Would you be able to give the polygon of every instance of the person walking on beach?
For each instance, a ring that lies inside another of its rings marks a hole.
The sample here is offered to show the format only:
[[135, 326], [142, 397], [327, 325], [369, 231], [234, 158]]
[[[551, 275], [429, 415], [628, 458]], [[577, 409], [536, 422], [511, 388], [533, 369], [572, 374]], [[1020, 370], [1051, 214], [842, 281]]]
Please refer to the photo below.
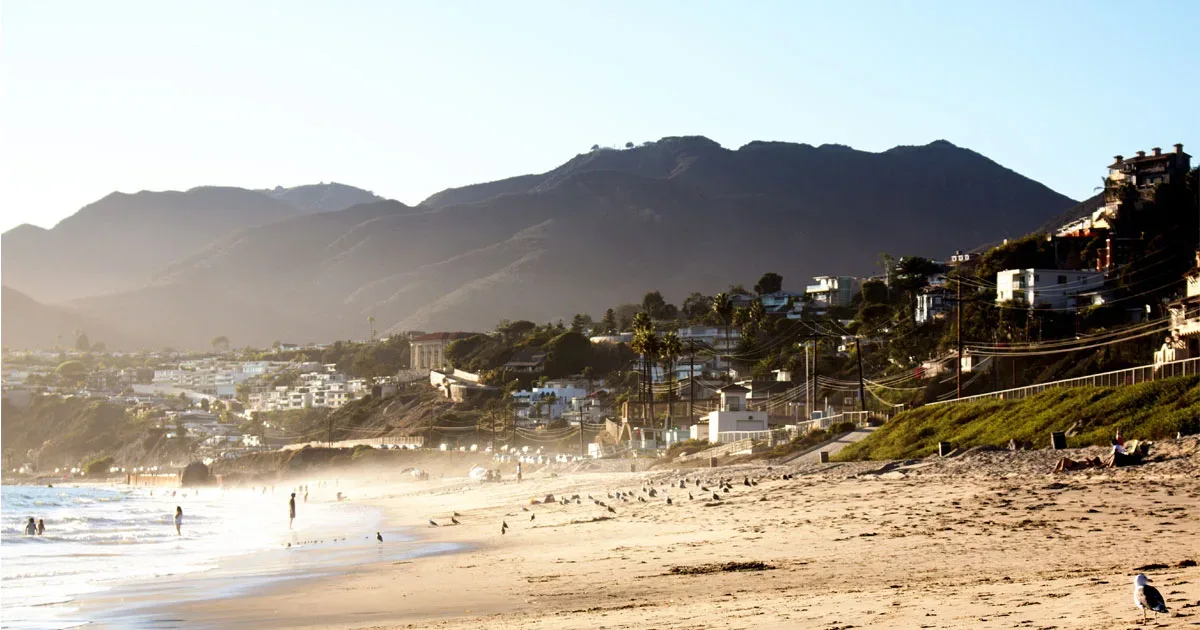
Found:
[[289, 529], [292, 529], [293, 523], [296, 516], [296, 504], [295, 499], [296, 495], [293, 491], [289, 500]]
[[39, 536], [44, 534], [45, 530], [44, 520], [39, 518], [37, 522], [36, 532]]
[[174, 518], [174, 523], [177, 533], [177, 535], [181, 535], [181, 528], [183, 517], [183, 512], [181, 506], [177, 506], [176, 512]]
[[28, 520], [27, 524], [24, 530], [24, 535], [36, 535], [37, 530], [34, 517], [30, 516]]
[[522, 479], [522, 464], [519, 459], [516, 464], [516, 480], [519, 484]]

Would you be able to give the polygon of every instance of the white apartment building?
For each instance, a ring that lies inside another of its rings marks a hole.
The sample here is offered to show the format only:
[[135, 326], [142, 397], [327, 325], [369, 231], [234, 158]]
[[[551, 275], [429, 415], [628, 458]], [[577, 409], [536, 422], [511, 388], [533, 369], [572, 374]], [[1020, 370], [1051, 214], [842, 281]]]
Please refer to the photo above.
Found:
[[1004, 270], [996, 273], [996, 302], [1000, 303], [1012, 301], [1033, 307], [1066, 310], [1076, 309], [1093, 304], [1096, 295], [1082, 295], [1093, 293], [1104, 286], [1106, 273], [1098, 271], [1079, 270], [1031, 269]]

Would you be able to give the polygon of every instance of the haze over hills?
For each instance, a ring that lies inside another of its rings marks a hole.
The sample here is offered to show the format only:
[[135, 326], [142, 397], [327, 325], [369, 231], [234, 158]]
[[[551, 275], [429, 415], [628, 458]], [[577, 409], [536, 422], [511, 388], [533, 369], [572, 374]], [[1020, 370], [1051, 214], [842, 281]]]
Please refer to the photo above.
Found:
[[43, 302], [54, 302], [142, 287], [160, 267], [200, 251], [213, 240], [244, 228], [317, 212], [335, 211], [378, 198], [368, 191], [333, 183], [259, 191], [228, 187], [198, 187], [186, 191], [142, 192], [131, 194], [116, 192], [88, 205], [48, 230], [27, 223], [2, 234], [3, 283]]
[[[750, 284], [766, 270], [783, 274], [786, 288], [801, 289], [814, 274], [863, 275], [875, 273], [880, 252], [938, 257], [985, 242], [1029, 233], [1076, 202], [973, 152], [943, 141], [871, 154], [842, 146], [755, 142], [731, 151], [704, 137], [667, 138], [629, 150], [601, 150], [579, 155], [552, 171], [442, 191], [413, 208], [392, 200], [362, 204], [339, 211], [298, 216], [243, 229], [197, 244], [191, 255], [167, 261], [140, 287], [73, 300], [81, 312], [102, 321], [122, 321], [133, 330], [159, 330], [174, 346], [203, 347], [214, 335], [226, 335], [237, 345], [366, 337], [368, 315], [380, 330], [486, 330], [502, 318], [546, 321], [638, 300], [645, 291], [657, 289], [676, 303], [692, 290], [713, 293], [736, 281]], [[7, 250], [4, 283], [9, 284]]]

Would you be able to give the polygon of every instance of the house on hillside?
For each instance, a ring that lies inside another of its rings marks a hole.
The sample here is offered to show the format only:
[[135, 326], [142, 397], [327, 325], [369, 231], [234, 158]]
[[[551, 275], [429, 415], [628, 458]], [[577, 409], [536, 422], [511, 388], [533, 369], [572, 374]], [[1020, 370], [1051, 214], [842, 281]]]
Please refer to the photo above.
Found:
[[438, 332], [413, 337], [410, 341], [410, 365], [412, 369], [423, 370], [445, 369], [450, 366], [445, 356], [445, 348], [455, 341], [473, 336], [474, 333], [464, 332]]
[[861, 290], [862, 282], [860, 278], [845, 276], [817, 276], [813, 278], [815, 284], [807, 286], [805, 293], [815, 303], [825, 307], [834, 306], [849, 306], [855, 294]]
[[759, 298], [764, 311], [767, 315], [786, 316], [794, 312], [801, 313], [803, 312], [805, 294], [787, 291], [779, 291], [772, 293], [763, 295]]
[[996, 303], [1014, 302], [1037, 308], [1061, 310], [1073, 310], [1092, 305], [1096, 299], [1096, 291], [1103, 287], [1105, 282], [1105, 272], [1082, 270], [1030, 269], [1010, 269], [997, 272], [996, 281]]
[[1161, 148], [1154, 147], [1149, 155], [1144, 151], [1138, 151], [1135, 157], [1127, 158], [1121, 155], [1114, 156], [1114, 162], [1109, 165], [1103, 193], [1103, 204], [1089, 214], [1066, 223], [1055, 230], [1054, 236], [1058, 238], [1104, 238], [1105, 246], [1098, 251], [1097, 270], [1108, 270], [1125, 263], [1126, 254], [1122, 249], [1120, 236], [1112, 233], [1112, 222], [1122, 210], [1121, 206], [1126, 200], [1125, 191], [1127, 186], [1132, 186], [1144, 200], [1152, 198], [1156, 186], [1185, 178], [1191, 167], [1190, 156], [1184, 152], [1182, 144], [1175, 144], [1173, 152], [1163, 153]]
[[503, 369], [508, 371], [520, 373], [531, 373], [540, 372], [544, 366], [547, 353], [541, 352], [524, 351], [517, 353], [508, 361], [503, 365]]
[[1196, 254], [1196, 266], [1185, 274], [1186, 286], [1186, 297], [1169, 304], [1170, 322], [1168, 336], [1163, 345], [1155, 354], [1155, 364], [1159, 365], [1170, 362], [1200, 357], [1200, 250]]
[[945, 317], [953, 308], [953, 303], [948, 290], [943, 286], [931, 286], [925, 288], [917, 297], [916, 308], [914, 312], [914, 319], [917, 324], [922, 324]]

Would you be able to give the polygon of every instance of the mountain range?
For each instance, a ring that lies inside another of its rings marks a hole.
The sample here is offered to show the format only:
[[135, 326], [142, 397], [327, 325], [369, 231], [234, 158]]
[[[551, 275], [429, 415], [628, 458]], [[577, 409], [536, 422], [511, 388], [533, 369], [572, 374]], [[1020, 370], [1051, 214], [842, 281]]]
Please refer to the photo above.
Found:
[[[370, 316], [380, 331], [490, 329], [501, 318], [549, 321], [585, 311], [599, 317], [603, 310], [656, 289], [676, 303], [693, 290], [712, 294], [735, 282], [751, 284], [766, 270], [783, 274], [786, 288], [800, 289], [812, 275], [863, 275], [876, 273], [881, 252], [942, 258], [958, 249], [1029, 233], [1077, 203], [976, 153], [944, 141], [872, 153], [841, 146], [754, 142], [732, 151], [704, 137], [671, 137], [626, 150], [598, 149], [577, 156], [551, 171], [444, 190], [413, 207], [340, 184], [258, 191], [202, 187], [185, 192], [114, 194], [88, 206], [48, 231], [23, 225], [3, 234], [3, 284], [29, 297], [18, 302], [54, 308], [121, 331], [142, 331], [126, 344], [167, 344], [198, 349], [220, 334], [239, 346], [367, 337]], [[51, 345], [44, 331], [19, 331], [5, 324], [5, 346]], [[6, 321], [11, 313], [7, 291], [3, 307]]]

